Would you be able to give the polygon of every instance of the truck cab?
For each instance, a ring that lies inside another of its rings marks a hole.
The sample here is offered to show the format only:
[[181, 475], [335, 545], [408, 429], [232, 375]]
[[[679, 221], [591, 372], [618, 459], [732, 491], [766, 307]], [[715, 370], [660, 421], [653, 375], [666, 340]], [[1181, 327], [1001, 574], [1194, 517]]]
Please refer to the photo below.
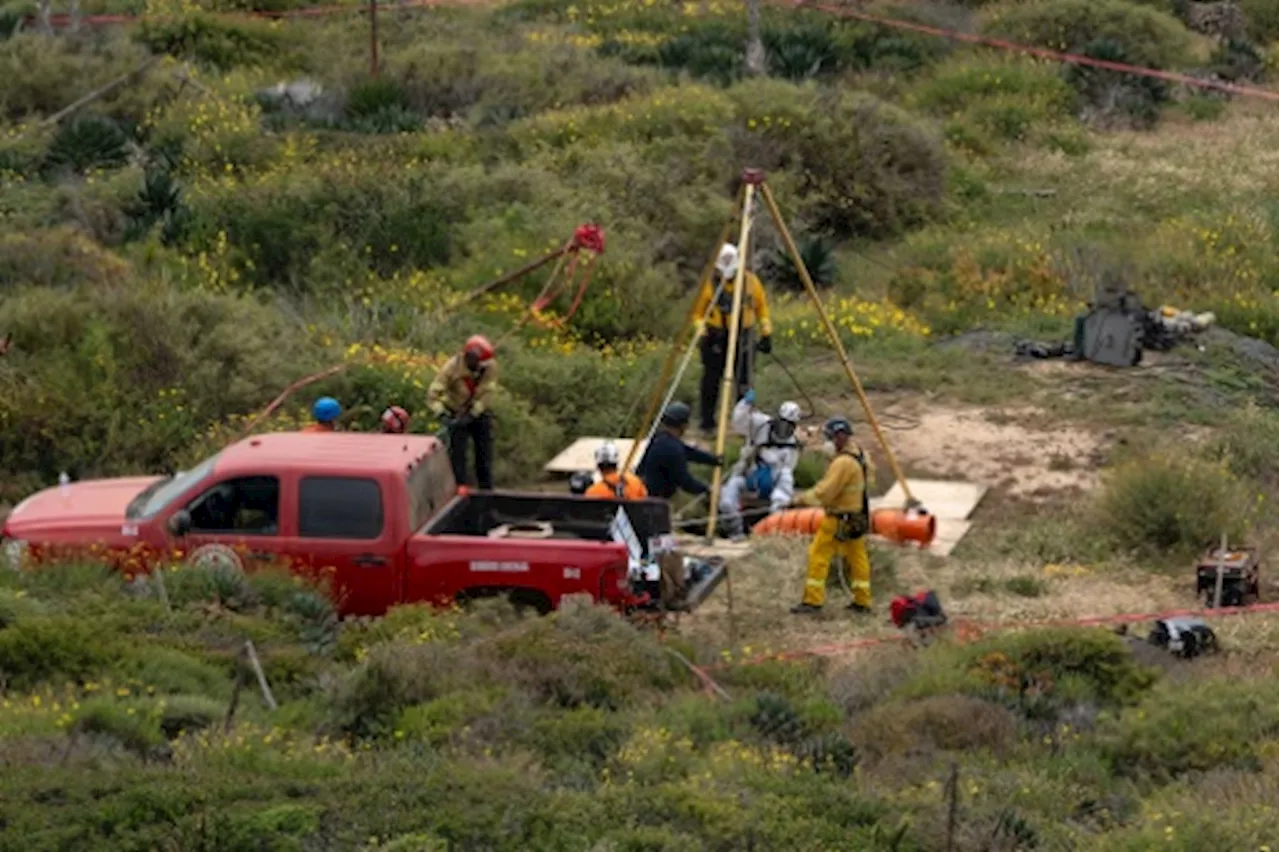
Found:
[[445, 604], [481, 595], [511, 593], [543, 610], [556, 607], [567, 594], [583, 594], [624, 607], [637, 603], [627, 580], [634, 553], [613, 534], [621, 521], [641, 541], [670, 532], [669, 508], [663, 501], [596, 501], [565, 495], [524, 495], [505, 492], [469, 493], [456, 487], [443, 444], [433, 437], [338, 433], [323, 434], [288, 432], [249, 437], [172, 476], [92, 480], [45, 489], [16, 505], [0, 531], [1, 555], [13, 564], [72, 558], [105, 558], [127, 574], [147, 572], [159, 564], [225, 562], [248, 571], [267, 564], [285, 564], [296, 573], [325, 579], [343, 615], [379, 615], [398, 602], [423, 601]]

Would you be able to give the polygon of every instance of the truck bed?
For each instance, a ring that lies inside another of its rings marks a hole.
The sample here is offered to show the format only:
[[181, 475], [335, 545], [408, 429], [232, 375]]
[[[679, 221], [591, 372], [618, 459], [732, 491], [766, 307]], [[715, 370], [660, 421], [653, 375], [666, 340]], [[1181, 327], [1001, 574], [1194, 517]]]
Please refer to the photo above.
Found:
[[[589, 591], [598, 599], [615, 600], [628, 594], [628, 548], [611, 537], [610, 526], [621, 506], [645, 552], [650, 538], [670, 532], [670, 505], [660, 500], [631, 501], [593, 500], [571, 495], [495, 492], [458, 494], [409, 539], [404, 599], [446, 602], [483, 594], [518, 592], [539, 608], [556, 608], [564, 595]], [[507, 533], [499, 538], [490, 535], [494, 532]]]

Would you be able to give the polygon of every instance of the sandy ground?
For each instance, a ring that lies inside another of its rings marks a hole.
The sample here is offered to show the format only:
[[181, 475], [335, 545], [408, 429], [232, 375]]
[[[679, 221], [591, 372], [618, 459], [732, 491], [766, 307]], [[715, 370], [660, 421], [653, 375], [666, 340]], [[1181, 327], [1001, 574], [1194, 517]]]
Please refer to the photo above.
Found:
[[985, 484], [1019, 498], [1037, 500], [1065, 491], [1089, 490], [1097, 484], [1097, 469], [1106, 445], [1104, 437], [1052, 419], [1036, 408], [979, 408], [949, 407], [930, 404], [927, 408], [901, 404], [887, 412], [913, 418], [920, 424], [915, 428], [893, 432], [888, 439], [903, 466], [927, 471], [933, 476]]

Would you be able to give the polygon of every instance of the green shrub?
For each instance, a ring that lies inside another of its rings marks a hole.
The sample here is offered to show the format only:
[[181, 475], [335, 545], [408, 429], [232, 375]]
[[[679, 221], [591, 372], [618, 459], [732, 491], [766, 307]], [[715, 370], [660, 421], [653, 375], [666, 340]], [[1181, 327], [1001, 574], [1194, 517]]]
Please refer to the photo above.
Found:
[[1260, 52], [1249, 42], [1236, 39], [1228, 38], [1218, 44], [1209, 60], [1209, 67], [1212, 72], [1227, 81], [1255, 81], [1261, 79], [1266, 70], [1266, 64]]
[[154, 53], [165, 53], [178, 58], [194, 60], [220, 70], [225, 70], [242, 65], [256, 65], [271, 60], [278, 63], [282, 57], [287, 57], [290, 44], [283, 32], [272, 29], [268, 24], [252, 20], [228, 21], [201, 14], [179, 18], [143, 21], [135, 36]]
[[960, 693], [1002, 703], [1033, 719], [1053, 719], [1061, 709], [1079, 703], [1114, 707], [1134, 702], [1155, 682], [1154, 672], [1138, 664], [1121, 638], [1111, 632], [1099, 629], [1054, 628], [996, 636], [962, 648], [939, 647], [929, 652], [923, 668], [897, 690], [902, 697], [913, 698]]
[[167, 738], [174, 739], [185, 733], [195, 732], [210, 727], [224, 718], [227, 707], [223, 702], [214, 700], [204, 695], [173, 695], [164, 700], [159, 722], [160, 729]]
[[1280, 471], [1275, 451], [1276, 446], [1280, 444], [1280, 422], [1273, 412], [1249, 405], [1227, 417], [1218, 433], [1208, 447], [1208, 458], [1224, 463], [1231, 473], [1243, 480], [1274, 488]]
[[334, 726], [346, 733], [359, 737], [376, 737], [390, 735], [403, 709], [431, 701], [444, 689], [446, 682], [438, 676], [446, 664], [439, 648], [433, 645], [397, 642], [374, 647], [359, 667], [349, 673], [335, 689], [331, 716]]
[[127, 137], [117, 124], [108, 118], [89, 114], [75, 117], [60, 125], [51, 142], [43, 166], [52, 173], [65, 172], [83, 173], [95, 169], [106, 169], [122, 166], [128, 158]]
[[0, 588], [0, 630], [11, 627], [27, 617], [42, 615], [47, 611], [41, 602], [26, 596], [24, 591], [4, 588]]
[[923, 750], [966, 751], [986, 749], [999, 753], [1016, 743], [1019, 731], [1019, 721], [1006, 708], [982, 699], [968, 696], [949, 695], [886, 703], [858, 716], [851, 725], [851, 737], [857, 749], [877, 759], [890, 756], [917, 753]]
[[153, 756], [165, 741], [160, 725], [160, 714], [157, 705], [149, 705], [138, 702], [120, 702], [105, 697], [85, 700], [76, 712], [71, 730], [75, 733], [106, 739], [144, 758]]
[[[24, 31], [3, 42], [5, 86], [0, 87], [0, 117], [10, 120], [25, 120], [36, 115], [48, 116], [70, 104], [87, 92], [138, 68], [147, 58], [146, 50], [121, 35], [104, 34], [100, 39], [48, 39], [31, 27], [25, 27]], [[141, 122], [165, 84], [154, 71], [148, 75], [106, 93], [93, 103], [93, 110], [129, 126]], [[25, 15], [32, 11], [29, 7], [9, 5]]]
[[291, 378], [305, 373], [314, 355], [292, 324], [276, 310], [247, 298], [182, 290], [142, 279], [125, 290], [80, 287], [66, 290], [23, 288], [0, 299], [0, 327], [13, 334], [13, 348], [2, 366], [14, 369], [0, 401], [0, 482], [14, 472], [36, 472], [49, 484], [65, 469], [74, 477], [169, 470], [179, 452], [186, 452], [211, 422], [267, 404]]
[[30, 617], [0, 631], [0, 677], [8, 689], [26, 689], [43, 682], [79, 681], [105, 668], [115, 654], [114, 637], [100, 624], [91, 624], [82, 618], [60, 615], [42, 617]]
[[485, 650], [509, 666], [516, 682], [541, 702], [572, 708], [584, 705], [615, 710], [655, 687], [669, 689], [686, 679], [674, 670], [675, 663], [651, 640], [643, 636], [608, 608], [566, 605], [549, 617], [527, 620], [497, 636]]
[[1185, 556], [1217, 541], [1224, 532], [1233, 540], [1242, 533], [1249, 519], [1248, 492], [1226, 467], [1182, 452], [1148, 455], [1125, 464], [1110, 473], [1097, 499], [1097, 523], [1121, 546], [1154, 555], [1164, 555], [1172, 550]]
[[[1168, 98], [1168, 88], [1162, 80], [1082, 65], [1072, 65], [1066, 73], [1067, 80], [1079, 93], [1086, 106], [1085, 114], [1093, 123], [1105, 126], [1121, 123], [1143, 128], [1153, 126], [1159, 115], [1158, 106]], [[1082, 55], [1110, 62], [1132, 64], [1129, 49], [1107, 38], [1100, 38], [1091, 42], [1081, 50]]]
[[178, 607], [193, 604], [214, 603], [234, 611], [243, 612], [255, 607], [258, 600], [253, 588], [242, 570], [234, 565], [219, 564], [184, 566], [176, 571], [166, 573], [165, 582], [171, 602]]
[[1247, 23], [1249, 39], [1260, 45], [1274, 43], [1280, 33], [1280, 17], [1276, 0], [1237, 0], [1237, 4], [1244, 13]]
[[441, 746], [460, 734], [463, 726], [477, 717], [489, 713], [503, 695], [500, 689], [485, 689], [453, 692], [423, 703], [407, 707], [400, 715], [395, 725], [396, 735], [412, 741], [420, 741], [433, 746]]
[[160, 646], [156, 647], [148, 644], [134, 648], [117, 667], [121, 673], [155, 689], [158, 694], [183, 694], [194, 696], [222, 697], [228, 693], [232, 678], [231, 671], [227, 668], [218, 667], [177, 649]]
[[1192, 771], [1231, 767], [1256, 771], [1275, 758], [1266, 754], [1269, 744], [1273, 749], [1280, 727], [1273, 686], [1264, 679], [1222, 678], [1192, 683], [1171, 681], [1156, 688], [1141, 703], [1105, 723], [1100, 737], [1117, 773], [1134, 776], [1149, 776], [1162, 780]]
[[1111, 42], [1127, 57], [1126, 61], [1140, 66], [1158, 68], [1176, 67], [1189, 58], [1191, 36], [1184, 26], [1171, 16], [1148, 6], [1141, 6], [1121, 0], [1036, 0], [1028, 3], [1014, 3], [989, 9], [985, 14], [982, 30], [985, 34], [1056, 50], [1079, 53], [1091, 44], [1101, 41]]

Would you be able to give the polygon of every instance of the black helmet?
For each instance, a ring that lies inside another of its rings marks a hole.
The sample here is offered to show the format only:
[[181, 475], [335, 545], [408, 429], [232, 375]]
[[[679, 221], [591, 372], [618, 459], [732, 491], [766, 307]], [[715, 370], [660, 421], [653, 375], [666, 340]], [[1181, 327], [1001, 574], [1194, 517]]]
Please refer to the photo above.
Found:
[[823, 435], [828, 439], [834, 439], [835, 435], [840, 434], [853, 435], [853, 427], [849, 420], [845, 418], [836, 416], [827, 420], [823, 428]]
[[660, 421], [664, 424], [674, 426], [684, 426], [689, 422], [691, 415], [691, 408], [685, 403], [678, 401], [669, 404], [664, 410]]
[[583, 495], [594, 482], [594, 476], [592, 472], [586, 471], [577, 471], [572, 474], [569, 479], [569, 483], [570, 493], [577, 495]]

